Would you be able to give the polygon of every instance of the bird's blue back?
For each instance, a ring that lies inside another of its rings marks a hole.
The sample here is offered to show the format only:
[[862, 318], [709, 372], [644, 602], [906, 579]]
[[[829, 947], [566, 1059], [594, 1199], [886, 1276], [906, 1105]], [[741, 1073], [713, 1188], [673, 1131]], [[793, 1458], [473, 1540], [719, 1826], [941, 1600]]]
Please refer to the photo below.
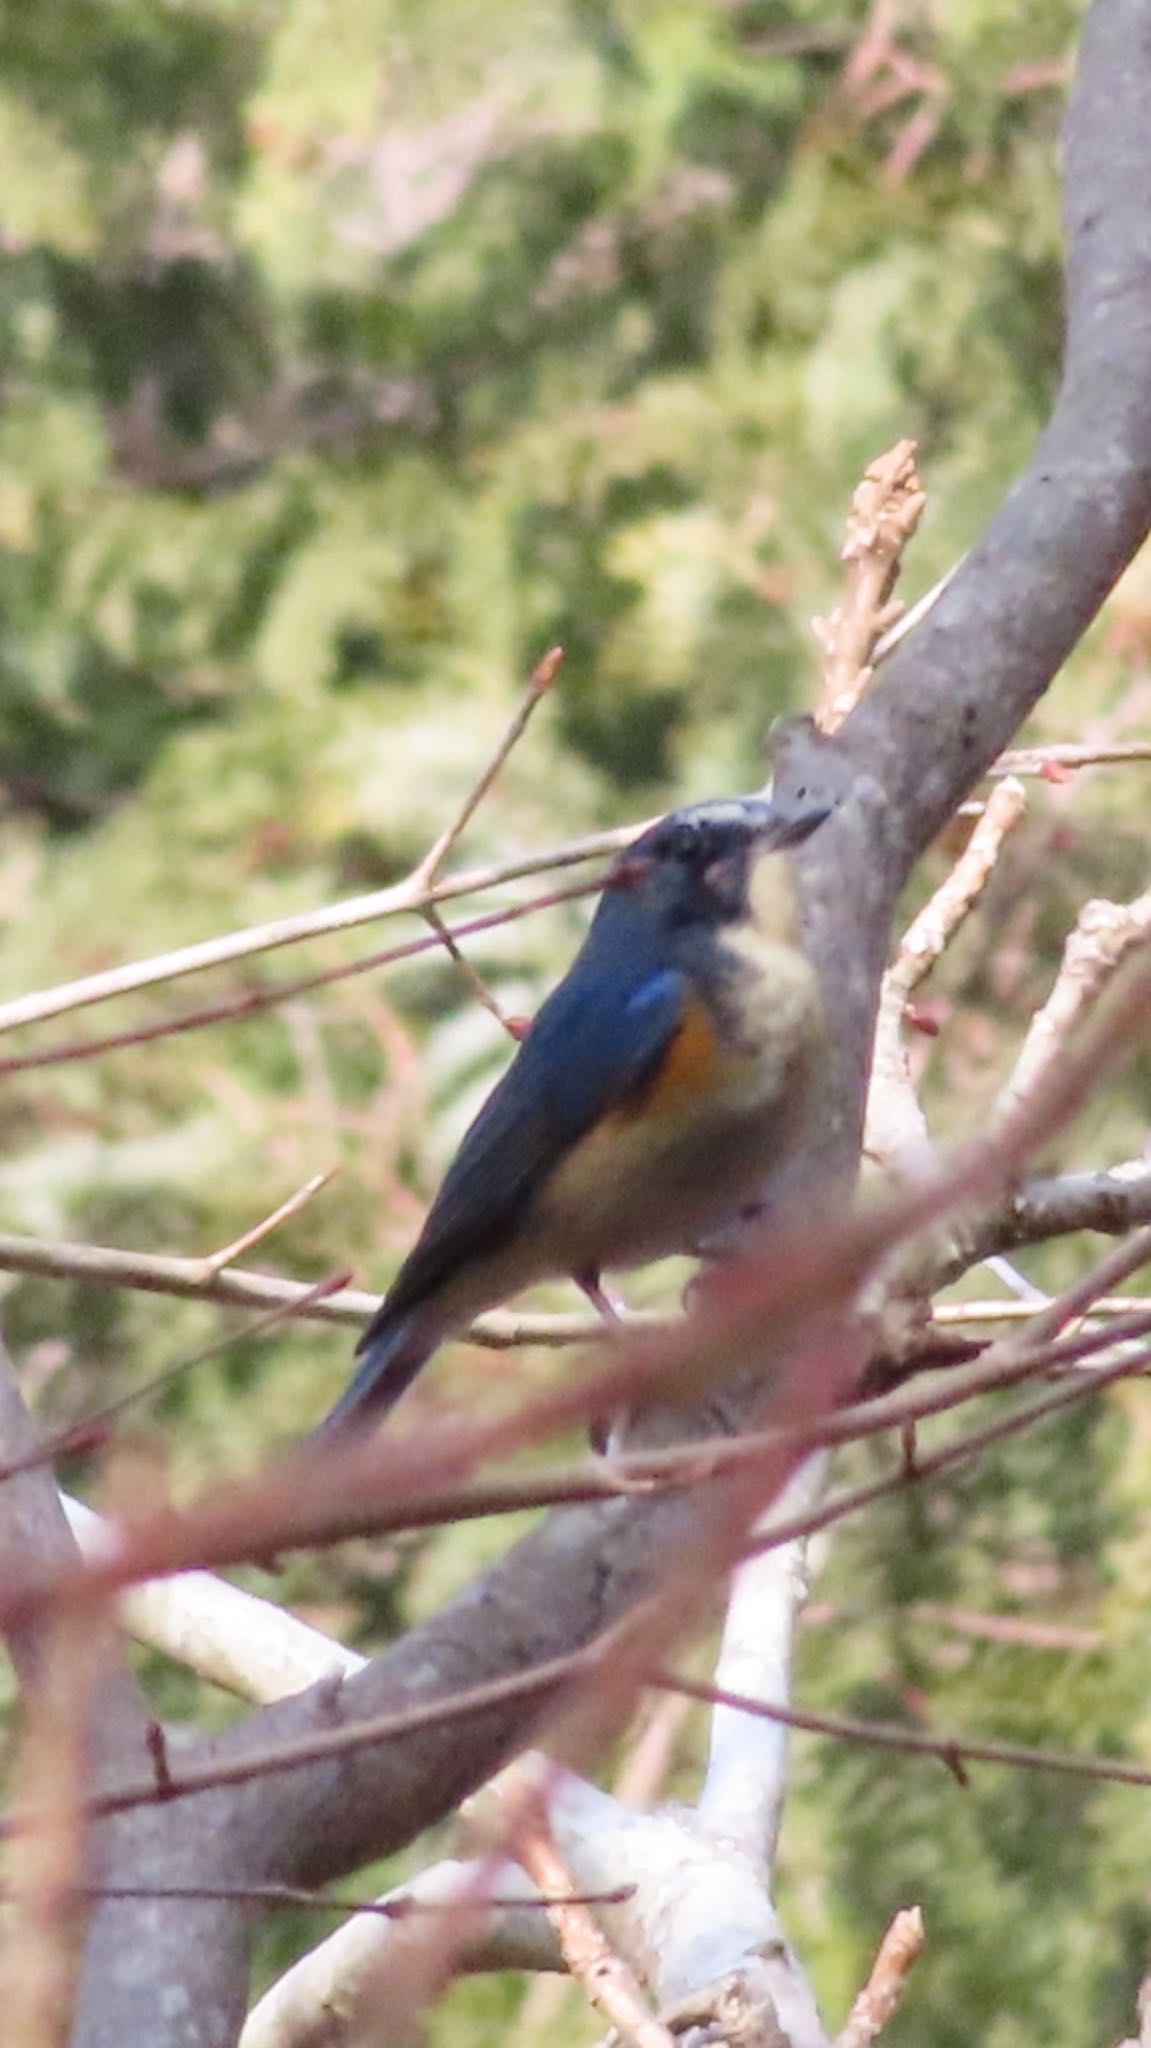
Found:
[[584, 945], [567, 976], [540, 1009], [514, 1061], [471, 1126], [433, 1204], [420, 1239], [396, 1279], [383, 1310], [389, 1321], [407, 1314], [465, 1262], [489, 1252], [514, 1233], [535, 1191], [575, 1143], [658, 1067], [680, 1024], [686, 990], [684, 978], [670, 957], [668, 935], [624, 887], [603, 897]]

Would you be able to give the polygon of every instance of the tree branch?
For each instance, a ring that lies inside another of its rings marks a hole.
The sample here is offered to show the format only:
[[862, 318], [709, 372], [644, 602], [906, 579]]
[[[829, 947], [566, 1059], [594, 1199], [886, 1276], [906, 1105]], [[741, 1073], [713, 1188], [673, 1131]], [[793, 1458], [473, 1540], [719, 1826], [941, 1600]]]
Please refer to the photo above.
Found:
[[[134, 1587], [120, 1596], [119, 1619], [131, 1635], [198, 1673], [202, 1677], [251, 1701], [266, 1702], [296, 1693], [338, 1674], [349, 1675], [363, 1666], [365, 1659], [284, 1609], [205, 1571], [191, 1571]], [[79, 1501], [63, 1497], [64, 1512], [83, 1554], [97, 1557], [110, 1535], [108, 1524]]]
[[1130, 953], [1151, 941], [1151, 890], [1124, 906], [1097, 899], [1086, 904], [1066, 942], [1060, 968], [1048, 998], [1032, 1018], [1012, 1074], [999, 1095], [998, 1113], [1006, 1114], [1032, 1091], [1042, 1086], [1044, 1074], [1086, 1009], [1093, 1005]]
[[[299, 1961], [262, 1996], [245, 2024], [238, 2048], [352, 2048], [369, 2014], [379, 2020], [381, 1985], [410, 1940], [410, 1923], [356, 1915]], [[448, 1859], [429, 1868], [385, 1898], [387, 1902], [411, 1899], [428, 1906], [461, 1907], [466, 1916], [463, 1940], [453, 1959], [459, 1971], [561, 1969], [562, 1961], [546, 1916], [530, 1906], [539, 1896], [528, 1878], [509, 1863], [499, 1871], [499, 1892], [505, 1900], [522, 1885], [526, 1906], [476, 1904], [479, 1864]]]
[[925, 1942], [923, 1915], [917, 1906], [898, 1911], [887, 1930], [866, 1983], [856, 1999], [846, 2023], [833, 2048], [869, 2048], [893, 2017], [901, 2001], [908, 1974], [922, 1952]]
[[964, 1230], [954, 1258], [947, 1263], [941, 1277], [945, 1283], [992, 1255], [1082, 1231], [1118, 1236], [1151, 1220], [1151, 1170], [1143, 1158], [1106, 1169], [1078, 1172], [1033, 1180]]
[[[0, 1270], [130, 1288], [186, 1299], [201, 1299], [229, 1307], [291, 1311], [302, 1318], [352, 1328], [362, 1327], [379, 1308], [380, 1295], [344, 1286], [331, 1293], [318, 1293], [315, 1286], [238, 1268], [217, 1269], [210, 1260], [126, 1251], [119, 1248], [0, 1233]], [[498, 1349], [531, 1343], [567, 1345], [589, 1343], [602, 1333], [602, 1325], [586, 1315], [542, 1314], [524, 1316], [512, 1311], [493, 1311], [477, 1320], [468, 1339]]]
[[[419, 913], [441, 903], [523, 877], [574, 865], [616, 852], [643, 828], [639, 824], [588, 836], [544, 852], [482, 865], [428, 885], [423, 878], [422, 861], [406, 878], [387, 888], [206, 940], [24, 996], [0, 1006], [0, 1033], [245, 959], [336, 932], [351, 930], [406, 913]], [[395, 958], [434, 948], [439, 941], [430, 935], [395, 950]], [[363, 970], [362, 962], [315, 981]], [[234, 1014], [234, 1004], [224, 1014]]]
[[912, 994], [934, 967], [962, 922], [972, 912], [991, 876], [1006, 836], [1020, 822], [1026, 810], [1026, 795], [1020, 782], [1010, 777], [994, 788], [963, 850], [948, 876], [904, 933], [894, 961], [882, 980], [863, 1142], [868, 1154], [896, 1176], [909, 1177], [932, 1156], [932, 1141], [912, 1078], [903, 1036], [904, 1016]]
[[[807, 1590], [807, 1538], [800, 1536], [789, 1542], [758, 1551], [739, 1565], [733, 1575], [716, 1674], [717, 1690], [754, 1696], [786, 1707], [791, 1698], [791, 1669], [796, 1631]], [[785, 1723], [730, 1712], [720, 1701], [713, 1710], [707, 1770], [699, 1802], [699, 1817], [712, 1832], [737, 1845], [768, 1878], [774, 1863], [787, 1777], [788, 1745]], [[816, 1505], [826, 1482], [826, 1457], [808, 1459], [756, 1532], [763, 1535], [783, 1516], [803, 1515]]]

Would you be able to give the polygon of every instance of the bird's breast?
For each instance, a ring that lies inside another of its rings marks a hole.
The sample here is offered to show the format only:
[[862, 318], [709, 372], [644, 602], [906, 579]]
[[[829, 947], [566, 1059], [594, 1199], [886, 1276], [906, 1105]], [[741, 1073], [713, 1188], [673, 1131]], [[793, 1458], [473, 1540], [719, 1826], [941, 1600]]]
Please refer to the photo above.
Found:
[[677, 1030], [651, 1071], [569, 1151], [538, 1196], [540, 1230], [567, 1268], [624, 1266], [689, 1246], [724, 1222], [764, 1181], [801, 1131], [819, 1091], [823, 1041], [817, 985], [802, 956], [781, 945], [749, 953], [742, 934], [731, 951], [686, 998]]
[[728, 935], [721, 949], [722, 969], [716, 976], [711, 1001], [720, 1035], [758, 1075], [765, 1089], [782, 1085], [796, 1058], [807, 1050], [816, 1055], [824, 1038], [824, 1022], [820, 990], [815, 970], [800, 947], [768, 937], [750, 925]]
[[822, 1040], [822, 1012], [815, 973], [801, 952], [747, 929], [731, 935], [710, 960], [706, 974], [697, 976], [684, 1002], [679, 1024], [659, 1062], [604, 1121], [621, 1132], [636, 1121], [671, 1128], [712, 1121], [779, 1102], [817, 1060]]

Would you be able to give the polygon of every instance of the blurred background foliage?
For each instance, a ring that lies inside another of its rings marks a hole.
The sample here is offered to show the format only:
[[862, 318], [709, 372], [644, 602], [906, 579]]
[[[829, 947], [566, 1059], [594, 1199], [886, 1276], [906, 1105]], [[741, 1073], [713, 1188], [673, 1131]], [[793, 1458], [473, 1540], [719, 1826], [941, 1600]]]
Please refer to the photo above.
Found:
[[[842, 519], [863, 465], [900, 435], [917, 437], [931, 503], [905, 577], [908, 595], [929, 586], [973, 540], [1032, 445], [1054, 393], [1060, 346], [1058, 135], [1078, 0], [485, 0], [61, 0], [0, 15], [0, 888], [6, 994], [390, 881], [418, 856], [463, 797], [543, 648], [566, 647], [563, 676], [456, 858], [506, 856], [686, 798], [758, 783], [769, 720], [810, 703], [818, 656], [809, 621], [835, 604]], [[345, 1266], [382, 1285], [506, 1045], [440, 956], [222, 1026], [8, 1079], [0, 1114], [0, 1223], [10, 1229], [193, 1255], [229, 1241], [319, 1168], [341, 1176], [253, 1260], [311, 1280]], [[804, 1639], [801, 1690], [808, 1701], [1151, 1759], [1146, 1612], [1151, 1447], [1142, 1392], [1130, 1388], [844, 1530], [827, 1549]], [[963, 1791], [939, 1767], [800, 1740], [785, 1848], [786, 1911], [833, 2020], [841, 2015], [895, 1906], [920, 1901], [931, 1936], [896, 2037], [1082, 2048], [1127, 2032], [1149, 1948], [1144, 1795], [982, 1770]], [[1145, 885], [1141, 767], [1036, 786], [1030, 816], [930, 994], [940, 1036], [918, 1047], [940, 1135], [967, 1129], [991, 1098], [1084, 898]], [[245, 1341], [158, 1398], [150, 1413], [177, 1491], [252, 1462], [317, 1419], [347, 1371], [347, 1336], [308, 1328]], [[68, 1419], [156, 1373], [230, 1327], [218, 1311], [58, 1282], [5, 1282], [7, 1331], [44, 1413]], [[365, 1644], [425, 1612], [507, 1539], [485, 1526], [288, 1565], [275, 1590]], [[1141, 732], [1151, 703], [1151, 565], [1137, 563], [1034, 725], [1035, 736], [1112, 740]], [[141, 1021], [352, 957], [409, 928], [326, 943], [8, 1042], [19, 1049]], [[569, 905], [473, 941], [472, 955], [512, 1010], [530, 1012], [573, 948], [585, 913]], [[511, 1981], [456, 1988], [436, 2025], [445, 2042], [597, 2031], [586, 2010]], [[1103, 1164], [1143, 1149], [1146, 1061], [1083, 1119], [1064, 1156]], [[429, 1378], [423, 1404], [498, 1396], [554, 1362], [453, 1354]], [[198, 1720], [227, 1710], [177, 1673], [149, 1667], [159, 1707]], [[700, 1729], [687, 1722], [667, 1783], [691, 1794]], [[1045, 1282], [1068, 1278], [1084, 1246], [1027, 1260]], [[306, 1934], [294, 1921], [267, 1937], [267, 1970]]]

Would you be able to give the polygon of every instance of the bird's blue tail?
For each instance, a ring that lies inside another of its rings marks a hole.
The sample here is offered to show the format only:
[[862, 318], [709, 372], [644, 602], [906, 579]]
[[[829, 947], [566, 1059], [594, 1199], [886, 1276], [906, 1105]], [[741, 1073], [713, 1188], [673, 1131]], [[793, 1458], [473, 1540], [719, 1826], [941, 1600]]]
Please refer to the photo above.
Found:
[[379, 1318], [368, 1329], [357, 1351], [361, 1362], [348, 1387], [318, 1429], [316, 1436], [322, 1440], [350, 1430], [358, 1430], [383, 1417], [403, 1395], [435, 1348], [437, 1340], [412, 1313], [395, 1318]]

